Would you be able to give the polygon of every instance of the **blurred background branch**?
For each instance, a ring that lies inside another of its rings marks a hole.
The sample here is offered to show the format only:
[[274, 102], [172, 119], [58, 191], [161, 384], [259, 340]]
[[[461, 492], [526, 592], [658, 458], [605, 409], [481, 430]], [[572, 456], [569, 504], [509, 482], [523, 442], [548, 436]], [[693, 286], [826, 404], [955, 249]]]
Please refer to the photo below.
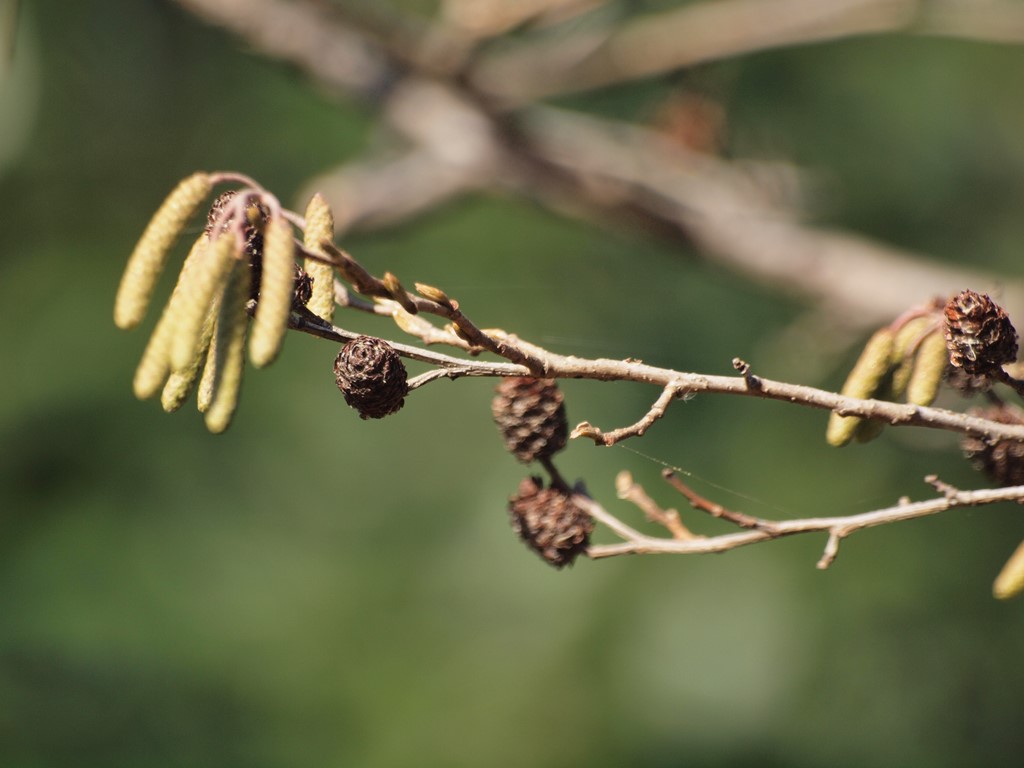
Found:
[[561, 38], [515, 44], [482, 60], [471, 76], [475, 86], [505, 103], [522, 106], [542, 98], [587, 90], [655, 76], [705, 63], [750, 54], [767, 49], [823, 42], [839, 38], [888, 33], [939, 35], [1014, 44], [1024, 41], [1024, 8], [1011, 0], [942, 0], [930, 3], [919, 0], [715, 0], [692, 3], [677, 9], [607, 23], [595, 29]]
[[[492, 51], [473, 50], [483, 37], [498, 35], [544, 13], [595, 14], [600, 3], [535, 3], [508, 17], [502, 3], [451, 3], [437, 21], [429, 23], [379, 14], [373, 18], [319, 2], [176, 0], [186, 8], [240, 36], [264, 54], [298, 66], [339, 95], [360, 97], [374, 107], [398, 142], [311, 179], [307, 191], [321, 191], [338, 212], [342, 230], [396, 225], [466, 194], [492, 190], [512, 191], [560, 212], [606, 226], [638, 230], [667, 241], [696, 245], [703, 257], [751, 280], [790, 294], [831, 315], [833, 327], [857, 331], [880, 324], [900, 313], [911, 301], [946, 295], [965, 285], [1000, 288], [1002, 302], [1012, 311], [1024, 308], [1024, 283], [975, 269], [946, 266], [929, 257], [854, 234], [815, 227], [806, 222], [807, 176], [790, 163], [731, 160], [697, 151], [661, 131], [544, 105], [537, 100], [557, 94], [606, 86], [760, 50], [855, 35], [893, 33], [992, 36], [1000, 42], [1016, 42], [1021, 13], [1017, 5], [1000, 2], [921, 3], [905, 0], [732, 0], [699, 3], [640, 17], [600, 19], [584, 30], [555, 34]], [[466, 42], [471, 17], [480, 37]]]

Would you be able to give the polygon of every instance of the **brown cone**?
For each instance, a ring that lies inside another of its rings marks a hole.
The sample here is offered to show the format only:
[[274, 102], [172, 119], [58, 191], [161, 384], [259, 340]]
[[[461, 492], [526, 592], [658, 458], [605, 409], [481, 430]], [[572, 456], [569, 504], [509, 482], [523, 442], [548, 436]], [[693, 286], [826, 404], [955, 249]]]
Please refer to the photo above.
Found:
[[313, 280], [309, 274], [303, 269], [296, 265], [295, 272], [295, 284], [294, 293], [292, 301], [292, 309], [296, 310], [307, 305], [312, 296], [312, 288]]
[[570, 493], [556, 487], [543, 489], [540, 477], [528, 477], [521, 482], [517, 494], [509, 500], [509, 509], [513, 528], [525, 543], [550, 564], [559, 569], [570, 564], [587, 548], [594, 523], [588, 514], [574, 503]]
[[948, 365], [945, 372], [945, 382], [962, 396], [968, 398], [973, 397], [977, 394], [989, 391], [993, 386], [993, 382], [988, 376], [968, 374], [963, 368], [959, 368]]
[[945, 336], [951, 364], [971, 375], [980, 374], [984, 375], [1001, 366], [1013, 362], [1017, 354], [1017, 334], [1005, 311], [987, 295], [971, 291], [963, 291], [951, 299], [945, 306]]
[[506, 448], [524, 463], [549, 457], [566, 446], [568, 427], [564, 404], [564, 396], [554, 380], [528, 377], [507, 377], [502, 380], [496, 389], [496, 395], [492, 401], [492, 414], [503, 436]]
[[368, 336], [361, 336], [344, 344], [335, 361], [334, 368], [337, 386], [343, 394], [347, 404], [359, 411], [363, 419], [382, 418], [399, 410], [404, 404], [404, 398], [408, 391], [406, 370], [398, 354], [386, 341]]
[[[961, 446], [966, 456], [978, 470], [982, 471], [998, 486], [1024, 485], [1024, 442], [1005, 440], [990, 443], [979, 437], [965, 437], [961, 442]], [[972, 409], [971, 414], [983, 418], [1005, 424], [1024, 425], [1024, 411], [1009, 405], [1002, 405], [981, 409]]]
[[[248, 258], [251, 272], [251, 299], [258, 300], [262, 276], [263, 246], [263, 227], [269, 216], [269, 211], [262, 202], [250, 204], [249, 209], [250, 221], [243, 226], [245, 241], [245, 252]], [[295, 287], [292, 304], [294, 310], [306, 305], [311, 297], [312, 289], [312, 281], [308, 274], [296, 265], [295, 270]], [[214, 227], [223, 210], [237, 195], [237, 191], [229, 190], [218, 196], [214, 201], [208, 213], [206, 228], [207, 234], [211, 234]], [[230, 218], [223, 223], [223, 230], [227, 229], [232, 219]]]
[[[250, 203], [249, 208], [250, 219], [243, 227], [246, 243], [245, 250], [253, 266], [258, 270], [262, 258], [263, 242], [262, 228], [269, 216], [269, 211], [263, 203]], [[207, 216], [206, 233], [212, 237], [214, 234], [212, 230], [224, 209], [238, 194], [236, 190], [228, 190], [217, 197], [212, 204]], [[222, 231], [226, 231], [234, 217], [230, 217], [222, 223]], [[254, 285], [258, 286], [259, 282], [257, 273]]]

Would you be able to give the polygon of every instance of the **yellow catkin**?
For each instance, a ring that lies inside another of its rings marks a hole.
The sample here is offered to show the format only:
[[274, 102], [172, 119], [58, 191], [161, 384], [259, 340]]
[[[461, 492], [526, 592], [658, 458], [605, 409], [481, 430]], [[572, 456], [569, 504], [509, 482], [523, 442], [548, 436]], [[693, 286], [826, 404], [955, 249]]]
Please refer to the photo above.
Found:
[[280, 350], [287, 327], [294, 292], [295, 272], [295, 248], [290, 224], [284, 218], [276, 217], [268, 220], [264, 234], [263, 257], [259, 293], [249, 345], [250, 358], [256, 367], [263, 367], [273, 362]]
[[149, 399], [158, 393], [164, 385], [170, 372], [169, 354], [170, 338], [166, 323], [159, 322], [148, 341], [133, 378], [133, 392], [138, 399]]
[[[305, 258], [303, 268], [312, 279], [312, 292], [307, 308], [316, 315], [329, 322], [333, 319], [334, 305], [334, 276], [332, 267], [328, 264], [313, 259]], [[313, 253], [322, 254], [323, 250], [320, 244], [323, 240], [332, 241], [334, 236], [334, 223], [332, 213], [325, 199], [320, 193], [316, 193], [308, 204], [305, 214], [304, 248]]]
[[147, 399], [154, 396], [165, 384], [171, 369], [169, 357], [172, 337], [171, 330], [175, 323], [174, 319], [180, 307], [186, 285], [204, 257], [208, 239], [204, 234], [193, 245], [184, 263], [176, 285], [147, 344], [141, 360], [136, 370], [133, 382], [133, 391], [138, 398]]
[[231, 274], [222, 299], [216, 325], [216, 341], [210, 345], [216, 356], [215, 373], [209, 405], [204, 414], [205, 424], [211, 433], [222, 433], [229, 427], [238, 403], [244, 365], [245, 339], [249, 321], [246, 306], [250, 291], [249, 272], [246, 265], [240, 263]]
[[166, 412], [171, 413], [179, 409], [189, 397], [197, 379], [201, 366], [207, 357], [207, 353], [215, 328], [216, 317], [219, 309], [219, 300], [216, 300], [211, 306], [203, 325], [196, 357], [187, 369], [170, 373], [161, 394], [161, 405]]
[[915, 363], [917, 349], [924, 336], [935, 322], [934, 318], [929, 316], [922, 316], [908, 321], [897, 331], [892, 352], [891, 361], [893, 366], [892, 381], [893, 399], [899, 399], [905, 394]]
[[1013, 597], [1024, 591], [1024, 542], [1022, 542], [1008, 560], [997, 577], [993, 585], [993, 593], [996, 598], [1005, 600]]
[[[877, 393], [891, 367], [891, 358], [894, 341], [894, 334], [888, 327], [875, 332], [869, 340], [846, 380], [841, 391], [843, 395], [856, 398], [869, 398]], [[847, 444], [853, 437], [862, 419], [858, 417], [841, 416], [833, 412], [829, 419], [826, 435], [827, 443], [837, 447]]]
[[114, 316], [115, 324], [122, 329], [129, 329], [138, 325], [144, 317], [157, 281], [166, 263], [169, 252], [190, 218], [212, 189], [212, 182], [209, 175], [199, 172], [181, 181], [165, 200], [150, 221], [129, 259], [119, 287], [115, 303]]
[[203, 326], [212, 305], [222, 290], [234, 265], [241, 262], [236, 258], [239, 244], [231, 231], [218, 236], [209, 246], [204, 257], [182, 288], [181, 306], [174, 317], [170, 354], [171, 368], [176, 371], [186, 370], [198, 355]]
[[218, 351], [217, 346], [218, 322], [215, 318], [213, 328], [213, 334], [207, 348], [202, 373], [197, 391], [197, 408], [200, 413], [205, 413], [209, 408], [213, 398], [214, 387], [217, 377], [217, 367]]
[[906, 388], [907, 402], [914, 405], [929, 406], [936, 398], [948, 364], [949, 356], [943, 332], [936, 331], [925, 338], [921, 343], [916, 354], [913, 369]]

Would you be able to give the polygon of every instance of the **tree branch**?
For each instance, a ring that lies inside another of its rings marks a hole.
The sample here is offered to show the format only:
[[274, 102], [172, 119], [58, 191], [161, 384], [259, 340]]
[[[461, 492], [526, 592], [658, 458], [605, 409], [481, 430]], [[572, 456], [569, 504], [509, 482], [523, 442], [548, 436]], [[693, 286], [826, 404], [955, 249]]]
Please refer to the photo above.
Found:
[[[911, 0], [718, 0], [691, 4], [673, 10], [632, 18], [606, 31], [600, 40], [592, 31], [540, 41], [529, 41], [483, 58], [473, 75], [474, 85], [510, 106], [519, 106], [541, 99], [640, 79], [712, 61], [769, 49], [905, 28], [912, 19], [918, 2]], [[588, 50], [588, 55], [580, 57], [580, 50]]]
[[777, 521], [759, 520], [757, 528], [723, 535], [685, 539], [649, 537], [628, 526], [587, 496], [575, 496], [576, 502], [597, 521], [609, 527], [623, 542], [614, 544], [591, 545], [586, 552], [593, 559], [630, 554], [702, 554], [726, 552], [737, 548], [784, 537], [815, 532], [829, 534], [825, 549], [817, 564], [818, 569], [828, 568], [835, 561], [841, 541], [855, 532], [868, 528], [934, 515], [958, 507], [977, 507], [1000, 502], [1024, 502], [1024, 485], [1003, 488], [966, 491], [950, 488], [941, 497], [917, 502], [902, 502], [890, 507], [848, 516], [823, 517]]
[[663, 510], [645, 491], [642, 486], [634, 482], [632, 475], [626, 471], [622, 471], [616, 477], [615, 484], [617, 497], [632, 503], [642, 510], [648, 519], [667, 528], [674, 538], [679, 540], [698, 538], [682, 523], [678, 511], [674, 509]]
[[967, 286], [1000, 286], [1002, 301], [1012, 312], [1024, 307], [1024, 284], [980, 271], [942, 265], [915, 254], [849, 234], [800, 224], [793, 212], [775, 204], [740, 167], [689, 151], [656, 132], [629, 124], [580, 115], [564, 110], [537, 107], [530, 111], [523, 125], [534, 151], [580, 179], [583, 190], [599, 182], [618, 185], [618, 195], [639, 201], [685, 233], [714, 260], [751, 279], [830, 307], [833, 314], [873, 328], [900, 314], [911, 304], [950, 294]]
[[942, 0], [925, 3], [914, 0], [709, 0], [670, 10], [628, 18], [616, 26], [527, 40], [484, 56], [471, 75], [474, 86], [500, 100], [506, 107], [518, 107], [543, 99], [644, 79], [699, 65], [767, 50], [859, 36], [893, 33], [948, 37], [1014, 45], [1024, 41], [1024, 8], [1011, 0]]
[[[502, 335], [500, 349], [517, 358], [526, 354], [542, 368], [544, 377], [586, 379], [604, 381], [630, 381], [656, 385], [679, 396], [712, 393], [756, 397], [837, 412], [841, 415], [883, 421], [894, 426], [916, 426], [947, 430], [994, 440], [1024, 440], [1024, 426], [1004, 424], [944, 409], [869, 399], [863, 400], [816, 388], [758, 377], [759, 387], [751, 388], [746, 377], [701, 374], [657, 367], [634, 360], [591, 359], [557, 354], [519, 340], [511, 335]], [[444, 378], [455, 379], [468, 376], [500, 377], [537, 375], [534, 370], [518, 363], [465, 360], [394, 342], [389, 342], [402, 356], [446, 368]], [[360, 335], [334, 326], [310, 315], [292, 314], [291, 328], [323, 338], [343, 342]], [[427, 383], [440, 377], [432, 377], [422, 382]], [[632, 428], [625, 428], [627, 437]]]

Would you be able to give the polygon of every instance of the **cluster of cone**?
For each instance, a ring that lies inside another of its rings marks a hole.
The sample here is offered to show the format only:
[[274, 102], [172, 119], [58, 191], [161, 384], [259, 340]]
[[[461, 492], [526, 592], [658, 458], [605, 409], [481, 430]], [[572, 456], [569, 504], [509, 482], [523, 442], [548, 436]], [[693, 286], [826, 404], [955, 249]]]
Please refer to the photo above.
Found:
[[[931, 405], [944, 382], [965, 397], [986, 391], [993, 405], [971, 410], [972, 415], [1005, 424], [1024, 425], [1024, 409], [1000, 401], [991, 390], [995, 383], [1010, 378], [1003, 367], [1015, 363], [1019, 338], [1005, 310], [987, 295], [966, 289], [949, 299], [908, 314], [872, 335], [846, 380], [841, 393], [855, 398], [904, 399], [910, 404]], [[961, 444], [967, 458], [999, 486], [1024, 485], [1024, 443], [1010, 440], [989, 441], [968, 435]], [[832, 413], [825, 436], [831, 445], [842, 446], [853, 440], [863, 442], [878, 436], [884, 423]], [[995, 579], [994, 594], [1005, 599], [1024, 591], [1024, 542]]]
[[524, 464], [538, 461], [548, 467], [553, 480], [546, 489], [540, 476], [529, 476], [521, 482], [518, 491], [509, 501], [509, 510], [513, 529], [525, 543], [551, 565], [559, 569], [572, 563], [588, 546], [593, 527], [593, 519], [574, 501], [576, 492], [566, 486], [551, 465], [551, 457], [566, 446], [568, 427], [563, 394], [554, 380], [525, 377], [507, 377], [500, 382], [492, 402], [492, 415], [502, 434], [507, 449]]

